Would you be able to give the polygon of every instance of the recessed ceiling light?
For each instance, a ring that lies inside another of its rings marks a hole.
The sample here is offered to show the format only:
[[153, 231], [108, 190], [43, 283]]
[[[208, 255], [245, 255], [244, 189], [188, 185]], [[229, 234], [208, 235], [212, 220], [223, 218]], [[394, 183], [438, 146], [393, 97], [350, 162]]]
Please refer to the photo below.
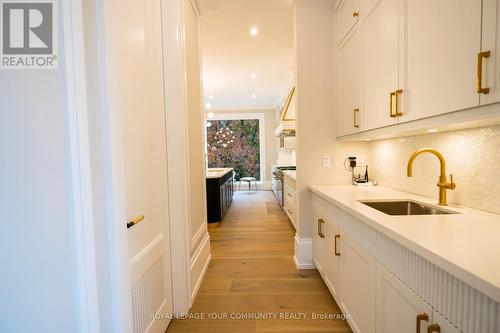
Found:
[[209, 97], [210, 101], [211, 100], [214, 98], [211, 94]]
[[258, 31], [259, 32], [257, 27], [255, 26], [254, 26], [250, 28], [250, 35], [255, 37], [256, 36], [258, 35]]
[[205, 105], [206, 109], [210, 109], [211, 108], [211, 104], [209, 103], [205, 103]]
[[256, 98], [256, 95], [255, 94], [251, 94], [251, 98]]
[[428, 129], [427, 131], [430, 133], [438, 132], [437, 131], [437, 129]]
[[366, 138], [365, 141], [371, 141], [371, 139], [370, 138]]
[[254, 73], [252, 73], [251, 76], [252, 79], [254, 79], [258, 76]]
[[207, 115], [208, 118], [211, 119], [214, 117], [214, 113], [213, 112], [209, 112]]

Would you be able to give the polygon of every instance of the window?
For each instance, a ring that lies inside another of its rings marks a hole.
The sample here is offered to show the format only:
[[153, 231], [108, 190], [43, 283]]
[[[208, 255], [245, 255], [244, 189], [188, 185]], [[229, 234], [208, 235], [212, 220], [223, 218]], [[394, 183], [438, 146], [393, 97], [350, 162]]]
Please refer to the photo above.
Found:
[[260, 128], [261, 124], [259, 119], [237, 119], [233, 120], [209, 120], [207, 124], [207, 156], [209, 168], [229, 167], [233, 167], [236, 174], [236, 181], [243, 177], [254, 177], [258, 180], [261, 180], [261, 151]]

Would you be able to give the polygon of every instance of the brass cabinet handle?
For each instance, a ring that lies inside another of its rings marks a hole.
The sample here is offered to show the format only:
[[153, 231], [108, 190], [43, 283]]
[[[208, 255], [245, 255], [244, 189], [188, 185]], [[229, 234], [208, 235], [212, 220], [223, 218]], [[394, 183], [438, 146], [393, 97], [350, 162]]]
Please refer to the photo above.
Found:
[[318, 219], [318, 236], [321, 238], [325, 238], [325, 236], [323, 232], [323, 228], [324, 220], [322, 219]]
[[337, 242], [340, 238], [340, 234], [336, 234], [338, 235], [335, 235], [335, 247], [334, 251], [336, 256], [340, 256], [341, 255], [339, 251], [338, 252], [338, 247]]
[[132, 227], [143, 221], [145, 218], [145, 216], [143, 215], [141, 215], [134, 218], [134, 219], [127, 223], [127, 229]]
[[358, 115], [359, 117], [359, 108], [357, 108], [353, 110], [353, 125], [355, 128], [359, 128], [360, 127], [359, 122]]
[[483, 58], [489, 58], [491, 53], [490, 51], [486, 51], [478, 53], [477, 58], [477, 93], [488, 94], [489, 92], [489, 88], [487, 87], [482, 88], [482, 79], [483, 67], [482, 69], [483, 62]]
[[[403, 90], [399, 89], [398, 90], [391, 92], [390, 93], [390, 109], [389, 107], [390, 113], [390, 117], [394, 117], [392, 118], [398, 117], [403, 115], [403, 113], [399, 111], [398, 98], [398, 94], [402, 94], [403, 92]], [[395, 104], [395, 108], [393, 110], [393, 104]]]
[[354, 11], [352, 15], [354, 17], [358, 17], [359, 16], [359, 12]]
[[427, 332], [430, 333], [437, 332], [441, 332], [440, 326], [437, 324], [433, 324], [429, 326], [428, 325], [428, 329]]
[[427, 313], [421, 313], [423, 314], [418, 314], [416, 317], [416, 333], [420, 333], [421, 331], [421, 322], [424, 321], [428, 321], [429, 319], [429, 317]]
[[395, 107], [396, 111], [395, 115], [398, 117], [403, 116], [403, 113], [399, 111], [398, 99], [398, 95], [403, 93], [403, 90], [399, 89], [395, 91]]
[[389, 107], [390, 113], [390, 117], [396, 117], [397, 115], [393, 113], [393, 98], [396, 94], [396, 92], [394, 91], [392, 92], [390, 92], [390, 109]]

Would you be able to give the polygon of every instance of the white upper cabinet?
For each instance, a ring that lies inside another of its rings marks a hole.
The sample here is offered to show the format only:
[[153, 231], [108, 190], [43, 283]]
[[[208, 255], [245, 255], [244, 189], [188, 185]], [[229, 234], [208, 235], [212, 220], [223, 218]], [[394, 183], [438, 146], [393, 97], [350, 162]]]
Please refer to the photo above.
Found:
[[338, 46], [342, 40], [343, 40], [352, 28], [358, 21], [359, 17], [359, 0], [338, 0], [336, 6], [336, 41]]
[[350, 134], [358, 131], [363, 128], [363, 120], [364, 112], [361, 108], [361, 40], [358, 27], [354, 27], [353, 29], [340, 45], [337, 50], [337, 64], [336, 68], [338, 89], [336, 89], [336, 115], [337, 127], [340, 135]]
[[[411, 125], [393, 126], [402, 123], [414, 122], [415, 130], [434, 125], [431, 119], [436, 119], [435, 126], [445, 125], [441, 120], [445, 119], [446, 125], [452, 125], [465, 117], [453, 116], [452, 112], [461, 111], [467, 114], [468, 121], [485, 120], [473, 109], [483, 105], [500, 102], [500, 0], [350, 0], [337, 3], [335, 17], [337, 25], [336, 83], [335, 87], [337, 132], [339, 137], [359, 132], [387, 127], [383, 132], [390, 135], [391, 128], [396, 134], [404, 130], [412, 130]], [[348, 11], [356, 12], [356, 20], [347, 16]], [[414, 121], [429, 118], [425, 125]]]
[[478, 106], [479, 98], [476, 88], [476, 59], [481, 46], [481, 0], [407, 0], [400, 3], [405, 4], [404, 13], [404, 29], [403, 38], [400, 42], [404, 65], [400, 70], [400, 79], [405, 82], [400, 87], [403, 91], [399, 97], [404, 107], [400, 108], [402, 114], [399, 118], [400, 122], [408, 121]]
[[[372, 129], [397, 123], [397, 118], [389, 116], [390, 108], [390, 102], [391, 92], [395, 92], [398, 88], [398, 0], [381, 0], [371, 11], [366, 14], [363, 9], [361, 20], [362, 26], [362, 97], [363, 102], [362, 107], [364, 123], [364, 129]], [[367, 10], [371, 10], [368, 6]]]
[[488, 56], [487, 52], [489, 51], [489, 57], [481, 57], [480, 58], [482, 69], [479, 79], [481, 79], [481, 86], [489, 89], [488, 94], [480, 93], [481, 104], [488, 104], [500, 101], [500, 0], [483, 0], [483, 18], [482, 41], [482, 46], [481, 50], [483, 55]]

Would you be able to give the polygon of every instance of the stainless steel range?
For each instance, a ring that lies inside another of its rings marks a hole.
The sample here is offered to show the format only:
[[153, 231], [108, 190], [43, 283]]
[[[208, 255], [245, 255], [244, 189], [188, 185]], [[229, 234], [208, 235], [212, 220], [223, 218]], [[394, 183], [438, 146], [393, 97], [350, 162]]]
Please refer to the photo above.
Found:
[[272, 166], [272, 186], [273, 192], [274, 192], [281, 207], [283, 207], [284, 203], [283, 192], [283, 171], [286, 170], [296, 170], [296, 166]]

